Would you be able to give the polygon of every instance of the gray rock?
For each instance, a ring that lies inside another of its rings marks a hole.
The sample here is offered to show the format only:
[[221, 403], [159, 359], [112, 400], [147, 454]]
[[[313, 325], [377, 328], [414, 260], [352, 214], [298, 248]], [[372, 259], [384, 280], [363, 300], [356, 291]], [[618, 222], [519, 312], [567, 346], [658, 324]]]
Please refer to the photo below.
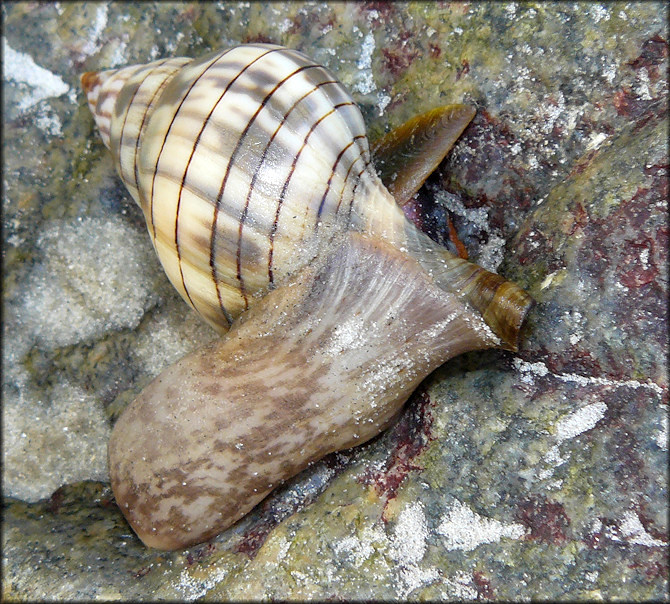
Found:
[[[586, 599], [667, 600], [668, 554], [667, 198], [668, 30], [663, 3], [343, 3], [203, 3], [20, 3], [4, 6], [3, 389], [3, 596], [7, 599], [300, 599]], [[364, 447], [333, 455], [308, 469], [209, 544], [167, 554], [145, 548], [124, 522], [106, 482], [105, 449], [109, 428], [122, 409], [162, 368], [213, 336], [173, 292], [153, 254], [141, 214], [117, 179], [77, 86], [80, 72], [181, 54], [195, 56], [215, 48], [253, 40], [277, 42], [303, 50], [330, 68], [354, 92], [374, 136], [439, 103], [475, 103], [477, 115], [452, 153], [407, 210], [436, 240], [447, 237], [446, 216], [450, 215], [472, 258], [521, 283], [536, 299], [519, 355], [491, 351], [455, 358], [423, 383], [394, 427]]]

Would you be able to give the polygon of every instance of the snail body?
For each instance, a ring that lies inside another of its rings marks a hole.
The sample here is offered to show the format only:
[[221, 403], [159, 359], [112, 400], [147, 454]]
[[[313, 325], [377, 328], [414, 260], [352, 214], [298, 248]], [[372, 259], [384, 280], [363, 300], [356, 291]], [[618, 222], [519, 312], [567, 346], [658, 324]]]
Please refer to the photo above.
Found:
[[[520, 327], [532, 300], [517, 286], [443, 249], [414, 227], [375, 172], [362, 116], [348, 93], [332, 74], [299, 52], [268, 44], [250, 44], [194, 59], [169, 59], [107, 72], [85, 74], [81, 80], [103, 140], [111, 151], [120, 176], [143, 211], [156, 252], [177, 292], [224, 337], [179, 361], [156, 378], [124, 412], [115, 425], [109, 445], [110, 473], [116, 500], [135, 531], [147, 545], [172, 550], [209, 539], [240, 518], [277, 485], [327, 453], [367, 441], [388, 425], [416, 386], [433, 369], [460, 352], [490, 347], [516, 348]], [[460, 124], [450, 135], [453, 140], [472, 117], [470, 108], [441, 114]], [[397, 194], [406, 197], [419, 186], [423, 178], [397, 178]], [[401, 138], [412, 141], [421, 128], [413, 126]], [[415, 171], [427, 174], [431, 163]]]
[[479, 314], [453, 294], [445, 294], [415, 260], [379, 239], [375, 240], [353, 232], [334, 243], [332, 252], [293, 276], [284, 287], [273, 290], [239, 319], [225, 336], [183, 358], [151, 383], [117, 421], [109, 445], [113, 491], [132, 527], [147, 545], [167, 550], [206, 540], [243, 516], [277, 486], [328, 453], [366, 442], [388, 426], [422, 378], [449, 358], [467, 350], [490, 347], [498, 341]]

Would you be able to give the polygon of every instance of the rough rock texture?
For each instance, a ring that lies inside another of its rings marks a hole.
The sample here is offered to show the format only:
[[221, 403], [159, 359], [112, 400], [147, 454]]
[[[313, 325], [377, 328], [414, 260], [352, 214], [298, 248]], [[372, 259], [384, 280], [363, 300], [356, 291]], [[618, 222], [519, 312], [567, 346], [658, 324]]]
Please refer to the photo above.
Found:
[[[667, 599], [668, 585], [668, 377], [667, 373], [668, 19], [664, 3], [208, 3], [29, 3], [3, 4], [4, 181], [3, 212], [3, 597], [7, 599], [244, 599]], [[537, 299], [520, 355], [492, 352], [466, 355], [443, 366], [420, 387], [393, 428], [366, 446], [331, 456], [303, 473], [210, 543], [168, 555], [144, 548], [123, 520], [107, 484], [105, 449], [110, 427], [124, 406], [165, 366], [213, 335], [174, 294], [153, 254], [140, 214], [116, 177], [78, 86], [78, 73], [178, 54], [195, 56], [217, 47], [258, 39], [301, 48], [336, 73], [360, 103], [373, 137], [434, 105], [451, 102], [475, 103], [478, 113], [456, 148], [406, 211], [436, 239], [445, 238], [449, 214], [474, 260], [520, 282]]]

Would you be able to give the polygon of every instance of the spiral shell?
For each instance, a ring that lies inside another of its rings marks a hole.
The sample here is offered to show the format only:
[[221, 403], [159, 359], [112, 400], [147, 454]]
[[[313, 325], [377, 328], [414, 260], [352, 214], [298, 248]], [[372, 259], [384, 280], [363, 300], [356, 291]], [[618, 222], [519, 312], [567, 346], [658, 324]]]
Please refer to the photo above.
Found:
[[252, 296], [272, 288], [313, 258], [321, 242], [343, 229], [352, 228], [380, 234], [397, 244], [404, 236], [405, 218], [373, 169], [362, 115], [346, 90], [329, 71], [297, 51], [266, 44], [250, 44], [211, 54], [198, 60], [175, 59], [84, 76], [84, 86], [104, 142], [111, 148], [121, 178], [143, 210], [154, 246], [169, 278], [184, 299], [218, 330], [225, 330], [252, 302]]

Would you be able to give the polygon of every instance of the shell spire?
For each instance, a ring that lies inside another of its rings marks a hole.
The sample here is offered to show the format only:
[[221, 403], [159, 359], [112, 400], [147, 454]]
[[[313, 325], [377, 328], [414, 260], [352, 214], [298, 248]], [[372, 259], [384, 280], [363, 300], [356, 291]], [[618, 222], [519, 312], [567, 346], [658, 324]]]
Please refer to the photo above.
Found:
[[140, 144], [150, 116], [160, 98], [163, 89], [180, 68], [192, 60], [188, 58], [173, 58], [160, 60], [144, 65], [134, 65], [118, 69], [95, 72], [88, 72], [82, 75], [81, 83], [96, 124], [103, 142], [110, 150], [118, 173], [135, 201], [142, 207], [137, 163], [140, 152]]
[[81, 85], [86, 95], [87, 101], [102, 140], [106, 147], [110, 149], [110, 132], [114, 108], [119, 94], [126, 82], [141, 66], [135, 65], [118, 69], [84, 73], [81, 77]]

